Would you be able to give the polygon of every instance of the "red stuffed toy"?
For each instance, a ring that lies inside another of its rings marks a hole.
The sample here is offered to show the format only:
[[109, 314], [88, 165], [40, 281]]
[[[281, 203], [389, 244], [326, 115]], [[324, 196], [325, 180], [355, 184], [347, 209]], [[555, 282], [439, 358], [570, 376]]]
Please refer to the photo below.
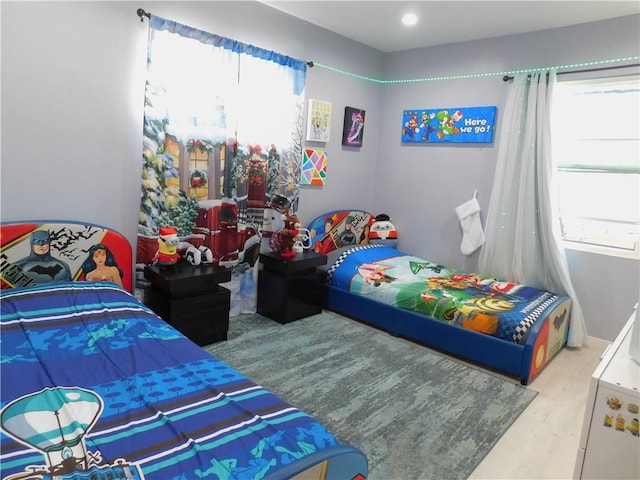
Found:
[[291, 214], [287, 211], [283, 214], [284, 228], [278, 232], [278, 237], [281, 257], [286, 258], [290, 258], [295, 257], [296, 253], [293, 249], [295, 238], [299, 234], [300, 223], [298, 218], [295, 214]]

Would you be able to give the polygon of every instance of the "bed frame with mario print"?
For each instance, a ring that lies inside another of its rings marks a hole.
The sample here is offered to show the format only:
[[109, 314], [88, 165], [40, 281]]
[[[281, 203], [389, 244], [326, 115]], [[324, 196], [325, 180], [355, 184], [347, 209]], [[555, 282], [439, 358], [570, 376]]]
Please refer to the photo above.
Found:
[[[505, 340], [437, 320], [430, 317], [382, 303], [327, 284], [324, 307], [328, 309], [385, 331], [395, 336], [403, 337], [447, 354], [519, 379], [524, 386], [530, 383], [566, 344], [571, 310], [571, 300], [566, 297], [543, 313], [529, 331], [524, 344], [511, 343]], [[337, 210], [320, 215], [308, 225], [313, 251], [328, 255], [327, 269], [331, 266], [332, 260], [331, 252], [351, 243], [356, 244], [368, 242], [367, 234], [374, 219], [370, 213], [360, 210]]]

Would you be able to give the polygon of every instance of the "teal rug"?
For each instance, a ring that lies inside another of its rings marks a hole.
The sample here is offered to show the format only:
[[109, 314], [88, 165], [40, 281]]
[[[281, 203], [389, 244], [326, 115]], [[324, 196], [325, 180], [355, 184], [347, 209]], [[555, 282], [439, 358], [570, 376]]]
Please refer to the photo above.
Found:
[[328, 312], [323, 313], [283, 325], [257, 314], [231, 317], [228, 341], [206, 346], [206, 350], [250, 378], [316, 418], [342, 442], [356, 446], [365, 453], [369, 461], [369, 480], [466, 479], [538, 393], [519, 384], [431, 352], [424, 348]]

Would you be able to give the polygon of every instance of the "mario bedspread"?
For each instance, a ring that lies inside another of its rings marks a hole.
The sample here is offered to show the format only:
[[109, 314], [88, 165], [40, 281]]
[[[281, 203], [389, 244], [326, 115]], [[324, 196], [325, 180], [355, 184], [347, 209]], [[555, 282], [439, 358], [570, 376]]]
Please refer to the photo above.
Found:
[[518, 344], [524, 343], [528, 331], [545, 310], [555, 304], [561, 297], [554, 293], [472, 273], [463, 273], [448, 267], [406, 254], [392, 248], [378, 245], [356, 246], [342, 252], [328, 269], [328, 280], [331, 285], [399, 308], [421, 313], [438, 320], [494, 336]]

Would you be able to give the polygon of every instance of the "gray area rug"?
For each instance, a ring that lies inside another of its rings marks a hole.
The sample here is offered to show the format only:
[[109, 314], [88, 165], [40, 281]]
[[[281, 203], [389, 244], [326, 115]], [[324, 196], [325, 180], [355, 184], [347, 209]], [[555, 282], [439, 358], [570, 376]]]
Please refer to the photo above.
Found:
[[369, 480], [466, 479], [499, 439], [538, 393], [528, 388], [431, 352], [426, 349], [329, 312], [323, 313], [283, 325], [257, 314], [230, 317], [229, 340], [204, 347], [208, 352], [229, 364], [256, 383], [267, 388], [295, 406], [315, 417], [342, 442], [356, 446], [365, 453], [369, 461]]

